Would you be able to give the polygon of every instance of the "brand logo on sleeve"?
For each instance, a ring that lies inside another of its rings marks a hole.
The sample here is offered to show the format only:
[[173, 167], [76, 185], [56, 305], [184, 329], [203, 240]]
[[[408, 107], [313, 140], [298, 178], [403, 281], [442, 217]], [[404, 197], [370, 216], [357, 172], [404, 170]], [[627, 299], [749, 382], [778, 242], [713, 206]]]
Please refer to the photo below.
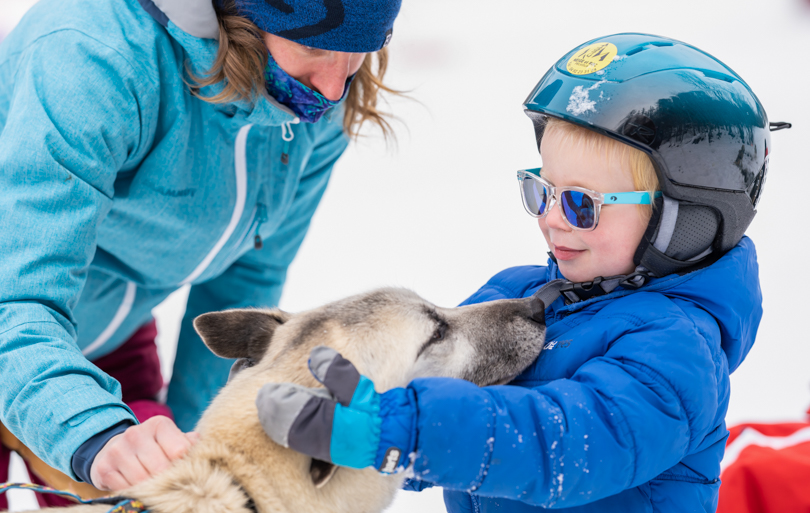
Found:
[[387, 473], [394, 473], [402, 453], [402, 451], [395, 447], [390, 447], [387, 451], [383, 460], [383, 463], [379, 470], [380, 472]]

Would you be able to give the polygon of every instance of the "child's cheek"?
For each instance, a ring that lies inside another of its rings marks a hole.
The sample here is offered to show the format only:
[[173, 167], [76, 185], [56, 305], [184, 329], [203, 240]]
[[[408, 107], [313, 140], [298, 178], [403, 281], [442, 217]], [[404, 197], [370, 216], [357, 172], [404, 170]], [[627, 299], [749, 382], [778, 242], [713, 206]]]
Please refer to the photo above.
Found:
[[549, 230], [548, 226], [545, 221], [545, 218], [538, 218], [537, 221], [544, 238], [550, 251], [551, 245], [549, 234]]

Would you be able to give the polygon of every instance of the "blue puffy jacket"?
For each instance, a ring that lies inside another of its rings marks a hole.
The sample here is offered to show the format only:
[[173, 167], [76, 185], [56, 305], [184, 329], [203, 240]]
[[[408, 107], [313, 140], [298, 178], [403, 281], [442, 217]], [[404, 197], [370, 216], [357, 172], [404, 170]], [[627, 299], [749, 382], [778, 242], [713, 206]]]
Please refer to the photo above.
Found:
[[[0, 46], [0, 322], [0, 419], [18, 438], [51, 465], [76, 478], [69, 462], [77, 448], [92, 436], [134, 416], [120, 400], [120, 385], [89, 362], [114, 350], [152, 316], [150, 310], [183, 284], [192, 285], [169, 389], [169, 401], [180, 427], [188, 431], [226, 378], [230, 362], [213, 356], [195, 333], [190, 322], [200, 313], [242, 306], [274, 306], [279, 299], [288, 266], [299, 248], [335, 162], [347, 146], [340, 110], [315, 124], [298, 124], [292, 112], [265, 95], [253, 103], [210, 104], [190, 94], [187, 70], [201, 76], [211, 67], [218, 48], [218, 26], [211, 0], [40, 0]], [[209, 97], [222, 89], [211, 85], [200, 92]], [[256, 238], [263, 240], [263, 250], [253, 250]]]
[[[754, 244], [747, 238], [711, 266], [682, 276], [674, 275], [656, 279], [637, 291], [617, 289], [611, 294], [566, 306], [560, 297], [547, 310], [546, 345], [538, 360], [509, 385], [480, 388], [461, 380], [426, 378], [411, 383], [418, 397], [418, 441], [414, 473], [417, 479], [445, 487], [445, 502], [450, 512], [529, 512], [548, 507], [573, 512], [714, 512], [717, 503], [720, 469], [727, 432], [724, 420], [729, 400], [729, 373], [738, 367], [753, 344], [763, 311]], [[544, 267], [515, 267], [499, 273], [464, 303], [530, 296], [547, 281], [561, 277], [555, 264]]]

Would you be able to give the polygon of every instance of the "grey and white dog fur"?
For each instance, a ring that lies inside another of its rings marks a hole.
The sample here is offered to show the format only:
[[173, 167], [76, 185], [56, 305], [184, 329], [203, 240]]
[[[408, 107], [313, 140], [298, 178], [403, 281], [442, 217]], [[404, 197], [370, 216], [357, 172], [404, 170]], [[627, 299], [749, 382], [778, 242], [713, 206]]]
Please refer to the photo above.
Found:
[[[407, 385], [414, 377], [441, 376], [465, 379], [482, 386], [508, 382], [534, 361], [542, 349], [545, 332], [543, 302], [536, 298], [503, 300], [455, 308], [438, 308], [409, 290], [388, 288], [357, 295], [302, 313], [290, 314], [277, 309], [239, 309], [206, 314], [195, 319], [195, 328], [212, 351], [223, 358], [246, 358], [253, 364], [235, 375], [210, 404], [196, 427], [201, 439], [186, 455], [161, 474], [115, 495], [139, 499], [154, 513], [251, 513], [254, 509], [260, 513], [302, 512], [347, 513], [381, 512], [391, 503], [404, 478], [403, 474], [384, 475], [371, 468], [359, 470], [335, 467], [275, 444], [261, 428], [255, 402], [258, 391], [268, 382], [290, 382], [309, 387], [320, 387], [306, 366], [311, 349], [322, 344], [338, 351], [374, 382], [377, 392]], [[111, 508], [105, 505], [80, 505], [69, 508], [76, 513], [103, 513]]]

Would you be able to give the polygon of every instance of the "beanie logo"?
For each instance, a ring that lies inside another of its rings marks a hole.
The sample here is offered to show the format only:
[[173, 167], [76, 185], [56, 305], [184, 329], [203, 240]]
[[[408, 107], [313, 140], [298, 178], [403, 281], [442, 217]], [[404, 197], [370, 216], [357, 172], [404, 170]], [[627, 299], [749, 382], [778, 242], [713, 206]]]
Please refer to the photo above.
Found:
[[392, 38], [393, 29], [390, 29], [386, 32], [385, 39], [381, 48], [385, 48], [390, 42]]
[[[321, 35], [334, 29], [342, 25], [345, 17], [344, 6], [341, 0], [323, 0], [323, 4], [326, 10], [325, 18], [314, 24], [277, 32], [274, 34], [280, 37], [292, 40], [299, 40]], [[286, 14], [290, 15], [295, 14], [295, 9], [289, 5], [283, 0], [264, 0], [266, 4]]]

